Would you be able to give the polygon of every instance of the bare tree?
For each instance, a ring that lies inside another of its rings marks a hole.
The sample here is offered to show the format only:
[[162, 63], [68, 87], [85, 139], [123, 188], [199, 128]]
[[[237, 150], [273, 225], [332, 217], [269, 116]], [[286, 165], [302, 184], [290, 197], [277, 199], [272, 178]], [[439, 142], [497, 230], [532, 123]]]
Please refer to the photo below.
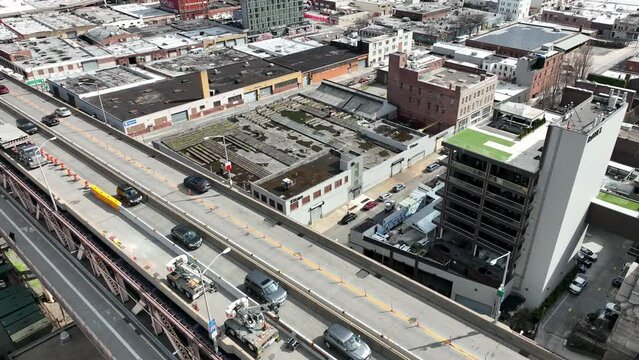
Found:
[[589, 42], [579, 48], [573, 57], [572, 61], [576, 72], [576, 79], [584, 79], [589, 73], [592, 64], [593, 52], [593, 47]]

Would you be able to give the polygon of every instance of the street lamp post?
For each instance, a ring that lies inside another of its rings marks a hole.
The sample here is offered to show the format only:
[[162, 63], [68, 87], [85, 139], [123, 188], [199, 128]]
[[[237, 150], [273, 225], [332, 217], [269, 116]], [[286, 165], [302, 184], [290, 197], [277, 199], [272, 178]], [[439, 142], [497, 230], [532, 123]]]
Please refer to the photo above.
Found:
[[103, 104], [100, 91], [99, 89], [99, 85], [97, 81], [93, 81], [95, 82], [80, 82], [77, 84], [90, 84], [95, 85], [96, 89], [96, 92], [98, 96], [100, 105], [104, 120], [105, 125], [109, 126], [108, 125], [106, 114]]
[[[215, 261], [221, 256], [230, 252], [232, 249], [227, 247], [213, 259], [209, 265], [202, 271], [200, 267], [198, 267], [199, 275], [201, 284], [204, 286], [203, 272], [204, 273], [209, 270]], [[207, 324], [208, 326], [211, 322], [211, 316], [207, 297], [207, 293], [206, 288], [203, 295], [204, 298], [208, 321]], [[215, 353], [217, 354], [218, 350], [217, 337], [209, 330], [209, 334], [214, 344]]]
[[41, 173], [48, 191], [53, 205], [54, 210], [57, 212], [58, 210], [55, 200], [48, 182], [41, 164], [40, 160], [40, 156], [37, 155], [40, 154], [41, 149], [47, 142], [52, 141], [57, 139], [57, 137], [51, 137], [42, 143], [36, 150], [36, 158], [38, 162], [38, 165], [41, 171]]
[[506, 261], [501, 284], [496, 294], [496, 304], [494, 314], [494, 321], [498, 321], [502, 299], [504, 295], [505, 291], [505, 286], [511, 252], [509, 250], [507, 253], [496, 258], [490, 261], [489, 264], [494, 267], [499, 259], [506, 257]]
[[207, 136], [202, 139], [206, 141], [210, 139], [215, 138], [221, 137], [223, 141], [224, 150], [225, 154], [225, 170], [226, 170], [229, 182], [229, 187], [232, 188], [232, 176], [231, 172], [230, 161], [228, 155], [227, 147], [225, 139], [225, 135], [220, 135], [222, 136]]

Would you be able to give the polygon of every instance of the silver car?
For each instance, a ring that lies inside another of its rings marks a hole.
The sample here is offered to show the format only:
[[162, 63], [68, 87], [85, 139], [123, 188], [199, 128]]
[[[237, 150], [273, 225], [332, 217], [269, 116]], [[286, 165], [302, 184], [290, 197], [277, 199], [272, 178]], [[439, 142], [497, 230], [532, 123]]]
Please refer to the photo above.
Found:
[[338, 324], [332, 324], [324, 333], [325, 346], [330, 349], [334, 348], [340, 352], [349, 359], [356, 360], [366, 360], [370, 358], [371, 354], [371, 349], [365, 342], [361, 340], [360, 336], [355, 334], [346, 328]]

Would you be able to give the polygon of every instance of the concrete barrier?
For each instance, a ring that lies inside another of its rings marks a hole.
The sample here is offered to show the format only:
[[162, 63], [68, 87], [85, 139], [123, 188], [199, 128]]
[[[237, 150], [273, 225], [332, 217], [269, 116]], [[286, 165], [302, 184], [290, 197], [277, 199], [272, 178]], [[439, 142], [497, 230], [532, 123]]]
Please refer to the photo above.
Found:
[[[300, 233], [314, 244], [330, 251], [337, 256], [341, 257], [373, 273], [379, 274], [389, 282], [416, 296], [424, 301], [431, 303], [450, 316], [463, 322], [502, 342], [522, 352], [533, 354], [538, 358], [544, 360], [559, 360], [563, 358], [528, 339], [514, 332], [507, 327], [456, 302], [435, 292], [420, 283], [378, 263], [371, 259], [314, 231], [255, 200], [251, 197], [229, 188], [219, 180], [219, 176], [185, 158], [177, 158], [180, 155], [170, 156], [167, 148], [162, 149], [161, 144], [154, 142], [155, 149], [147, 146], [126, 135], [119, 133], [118, 138], [130, 145], [172, 166], [182, 172], [188, 174], [199, 174], [215, 180], [212, 184], [215, 190], [258, 212], [271, 219], [281, 223], [296, 233]], [[107, 132], [117, 132], [117, 131], [73, 108], [74, 115]], [[57, 99], [33, 90], [28, 85], [12, 80], [26, 90], [33, 93], [42, 98], [64, 106], [69, 106]]]

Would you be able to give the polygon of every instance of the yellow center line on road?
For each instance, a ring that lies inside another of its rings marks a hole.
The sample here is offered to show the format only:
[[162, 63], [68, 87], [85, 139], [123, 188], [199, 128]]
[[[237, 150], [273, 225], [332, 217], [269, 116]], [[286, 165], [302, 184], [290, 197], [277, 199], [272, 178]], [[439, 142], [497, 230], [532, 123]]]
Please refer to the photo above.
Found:
[[[262, 239], [276, 248], [294, 258], [302, 261], [308, 268], [316, 270], [331, 281], [344, 287], [354, 294], [364, 299], [378, 307], [382, 311], [390, 313], [397, 318], [410, 324], [414, 318], [407, 315], [394, 309], [394, 307], [379, 299], [368, 294], [366, 290], [350, 284], [350, 283], [343, 281], [342, 277], [322, 268], [320, 264], [304, 257], [302, 253], [294, 250], [282, 244], [256, 228], [252, 227], [221, 209], [216, 205], [206, 200], [200, 198], [198, 202], [205, 206], [210, 211], [214, 212], [220, 216], [229, 220], [239, 228], [243, 229], [252, 234], [258, 239]], [[65, 125], [73, 129], [92, 142], [118, 157], [142, 169], [154, 177], [169, 185], [177, 187], [180, 184], [168, 184], [168, 178], [158, 175], [153, 171], [136, 160], [128, 157], [119, 150], [114, 148], [86, 131], [67, 121]], [[420, 329], [426, 334], [440, 343], [450, 347], [469, 360], [479, 360], [476, 356], [466, 351], [450, 339], [440, 335], [428, 328], [424, 326], [420, 321], [412, 325]], [[19, 99], [44, 112], [42, 107], [23, 97], [19, 97]]]

